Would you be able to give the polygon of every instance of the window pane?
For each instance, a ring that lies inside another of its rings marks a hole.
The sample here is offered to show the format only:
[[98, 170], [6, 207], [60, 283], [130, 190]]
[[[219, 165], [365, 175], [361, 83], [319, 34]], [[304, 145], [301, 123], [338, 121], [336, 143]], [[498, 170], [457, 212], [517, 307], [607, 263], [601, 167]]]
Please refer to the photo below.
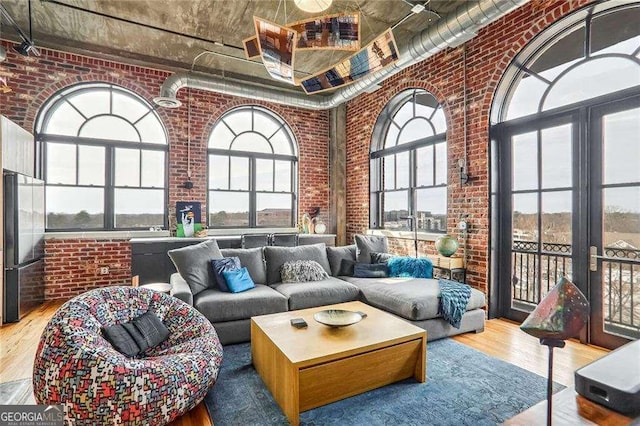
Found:
[[141, 185], [144, 187], [151, 187], [164, 188], [165, 184], [165, 155], [164, 151], [157, 151], [143, 150], [142, 155]]
[[273, 191], [274, 165], [274, 160], [256, 159], [256, 190], [261, 191]]
[[81, 130], [79, 136], [85, 137], [114, 140], [138, 142], [140, 141], [138, 134], [134, 127], [129, 123], [121, 118], [114, 116], [100, 116], [94, 118], [87, 122]]
[[[269, 141], [273, 147], [273, 152], [277, 154], [290, 155], [294, 155], [294, 152], [292, 150], [291, 141], [289, 136], [286, 130], [282, 127]], [[269, 137], [271, 135], [265, 134], [265, 137]]]
[[243, 109], [241, 110], [237, 110], [225, 116], [223, 119], [233, 132], [237, 135], [241, 133], [251, 131], [252, 121], [252, 113], [250, 109]]
[[256, 194], [257, 200], [256, 215], [257, 226], [276, 226], [289, 227], [292, 223], [292, 196], [288, 194]]
[[397, 112], [393, 118], [393, 120], [400, 128], [407, 122], [414, 117], [413, 107], [413, 103], [412, 98], [402, 106]]
[[225, 156], [211, 155], [209, 157], [209, 189], [229, 189], [229, 157]]
[[140, 150], [136, 149], [115, 148], [115, 177], [114, 181], [116, 186], [127, 186], [140, 187]]
[[[542, 193], [542, 214], [541, 218], [542, 234], [542, 242], [544, 243], [572, 245], [572, 191], [561, 191], [559, 192], [550, 192]], [[556, 246], [543, 247], [544, 251], [561, 252], [561, 248]]]
[[230, 189], [241, 190], [249, 190], [249, 159], [240, 157], [231, 157], [230, 165], [231, 169], [230, 182]]
[[638, 22], [640, 22], [640, 8], [636, 7], [626, 9], [620, 13], [609, 13], [603, 14], [592, 20], [591, 45], [590, 45], [592, 52], [605, 53], [616, 53], [631, 54], [638, 48]]
[[547, 83], [529, 74], [523, 74], [522, 78], [518, 84], [514, 92], [508, 107], [507, 116], [508, 120], [529, 115], [538, 112], [540, 100], [548, 86]]
[[447, 188], [442, 187], [432, 188], [416, 190], [417, 222], [419, 230], [430, 232], [446, 232], [447, 220]]
[[410, 185], [410, 152], [407, 151], [402, 153], [396, 154], [396, 188], [408, 188]]
[[78, 148], [79, 152], [78, 171], [78, 184], [83, 185], [104, 185], [105, 175], [105, 148], [96, 146], [87, 146], [79, 145]]
[[429, 146], [416, 150], [417, 160], [417, 168], [416, 172], [417, 178], [417, 186], [429, 186], [434, 185], [434, 175], [433, 152], [433, 146]]
[[249, 193], [210, 191], [209, 196], [209, 226], [216, 227], [226, 226], [229, 227], [244, 227], [249, 226]]
[[400, 136], [398, 140], [398, 144], [402, 144], [426, 138], [426, 137], [434, 135], [433, 130], [427, 120], [421, 118], [417, 118], [409, 122], [401, 131]]
[[[640, 65], [628, 59], [616, 57], [597, 57], [573, 69], [559, 79], [553, 87], [545, 101], [543, 109], [546, 110], [592, 98], [624, 89], [640, 85]], [[586, 81], [597, 82], [597, 84], [585, 84]]]
[[151, 143], [166, 144], [167, 142], [165, 133], [161, 123], [155, 114], [151, 113], [135, 124], [135, 126], [140, 134], [140, 138], [142, 142]]
[[401, 230], [407, 230], [407, 220], [402, 218], [408, 216], [408, 191], [394, 191], [392, 192], [385, 192], [382, 194], [383, 212], [383, 226], [386, 229]]
[[82, 91], [79, 93], [69, 95], [68, 100], [88, 118], [101, 114], [110, 114], [110, 90], [106, 88], [93, 88], [88, 91]]
[[513, 241], [537, 241], [538, 237], [538, 204], [537, 193], [529, 193], [525, 194], [513, 194], [513, 211], [512, 215]]
[[640, 223], [637, 218], [640, 217], [640, 187], [607, 188], [603, 190], [603, 223], [604, 233], [603, 237], [605, 247], [615, 247], [632, 249], [639, 246], [640, 238]]
[[279, 191], [292, 192], [291, 171], [292, 163], [289, 161], [275, 161], [275, 186], [274, 190]]
[[232, 142], [235, 136], [223, 122], [218, 122], [215, 126], [210, 136], [209, 141], [209, 148], [225, 149], [229, 149]]
[[638, 143], [638, 135], [640, 135], [640, 107], [612, 114], [604, 115], [603, 120], [603, 179], [605, 184], [620, 183], [640, 182], [640, 143]]
[[46, 156], [46, 181], [50, 184], [76, 184], [76, 146], [71, 144], [46, 143], [46, 147], [47, 151]]
[[436, 163], [436, 177], [435, 184], [438, 185], [443, 184], [447, 184], [447, 165], [448, 161], [447, 156], [447, 143], [440, 143], [435, 145]]
[[385, 137], [384, 148], [389, 148], [395, 146], [396, 146], [398, 137], [400, 132], [399, 128], [392, 122], [389, 125], [387, 133]]
[[85, 119], [68, 103], [64, 101], [59, 101], [59, 103], [55, 106], [50, 119], [43, 131], [45, 133], [59, 135], [77, 136], [80, 126], [84, 123]]
[[254, 110], [253, 113], [253, 130], [260, 133], [268, 138], [275, 134], [282, 124], [269, 115], [265, 113], [258, 110]]
[[149, 111], [149, 107], [139, 100], [139, 99], [127, 94], [114, 90], [112, 93], [112, 114], [121, 116], [122, 117], [133, 123], [140, 119], [145, 114]]
[[432, 117], [431, 122], [435, 128], [436, 132], [436, 134], [440, 134], [446, 132], [447, 129], [445, 116], [442, 107], [439, 107], [434, 116]]
[[257, 133], [252, 132], [250, 133], [246, 133], [237, 137], [233, 142], [231, 148], [236, 151], [241, 151], [256, 152], [267, 153], [271, 154], [273, 151], [270, 144], [264, 137]]
[[153, 226], [164, 226], [164, 190], [121, 189], [115, 189], [114, 199], [115, 223], [115, 228], [147, 228]]
[[383, 187], [385, 189], [395, 189], [395, 156], [391, 155], [392, 156], [387, 156], [382, 158], [383, 175], [384, 180]]
[[569, 124], [561, 126], [541, 130], [541, 179], [543, 188], [549, 188], [570, 187], [572, 184], [572, 126]]
[[537, 148], [537, 136], [536, 132], [529, 133], [513, 136], [512, 141], [512, 168], [513, 172], [512, 189], [517, 190], [538, 189]]
[[99, 188], [86, 188], [46, 186], [46, 198], [47, 216], [46, 225], [47, 229], [103, 228], [104, 224], [104, 196], [103, 189]]
[[[435, 109], [433, 106], [423, 105], [419, 103], [416, 103], [415, 107], [416, 111], [415, 113], [416, 117], [420, 117], [424, 118], [428, 120], [433, 114]], [[430, 98], [433, 100], [432, 96]], [[437, 106], [437, 103], [434, 105]]]

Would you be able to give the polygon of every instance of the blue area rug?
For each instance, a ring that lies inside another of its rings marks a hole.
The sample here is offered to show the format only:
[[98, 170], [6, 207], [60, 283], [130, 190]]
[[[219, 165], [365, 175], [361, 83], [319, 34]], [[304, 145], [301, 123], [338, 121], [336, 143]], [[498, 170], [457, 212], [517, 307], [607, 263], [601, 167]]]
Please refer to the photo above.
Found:
[[[546, 379], [513, 365], [489, 356], [450, 339], [443, 339], [427, 343], [427, 382], [421, 383], [409, 379], [302, 413], [300, 417], [301, 424], [313, 425], [496, 425], [546, 398]], [[244, 344], [225, 346], [222, 367], [216, 384], [204, 399], [211, 418], [216, 426], [241, 425], [288, 425], [286, 418], [251, 364], [250, 345]], [[555, 384], [555, 391], [563, 389], [563, 385]]]

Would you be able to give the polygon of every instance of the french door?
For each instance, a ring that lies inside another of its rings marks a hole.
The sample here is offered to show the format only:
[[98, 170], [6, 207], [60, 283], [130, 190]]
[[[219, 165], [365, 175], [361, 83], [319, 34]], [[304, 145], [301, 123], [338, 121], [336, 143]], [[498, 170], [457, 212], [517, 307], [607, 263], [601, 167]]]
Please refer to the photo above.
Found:
[[593, 106], [587, 105], [503, 127], [499, 137], [499, 190], [494, 207], [498, 209], [497, 255], [498, 301], [500, 315], [522, 322], [560, 278], [564, 275], [575, 283], [589, 299], [591, 306], [590, 323], [581, 337], [583, 341], [614, 348], [640, 335], [640, 95], [625, 100]]

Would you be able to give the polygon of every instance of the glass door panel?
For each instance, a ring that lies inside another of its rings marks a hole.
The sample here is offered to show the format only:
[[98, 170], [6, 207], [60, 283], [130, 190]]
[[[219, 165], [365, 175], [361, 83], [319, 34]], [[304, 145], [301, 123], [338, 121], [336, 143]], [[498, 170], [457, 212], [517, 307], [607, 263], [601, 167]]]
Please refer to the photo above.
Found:
[[592, 343], [613, 348], [632, 338], [640, 338], [640, 139], [640, 97], [594, 109], [592, 126], [594, 159], [599, 159], [591, 170], [592, 192], [591, 215], [593, 219], [591, 226], [590, 275], [592, 318], [590, 330]]

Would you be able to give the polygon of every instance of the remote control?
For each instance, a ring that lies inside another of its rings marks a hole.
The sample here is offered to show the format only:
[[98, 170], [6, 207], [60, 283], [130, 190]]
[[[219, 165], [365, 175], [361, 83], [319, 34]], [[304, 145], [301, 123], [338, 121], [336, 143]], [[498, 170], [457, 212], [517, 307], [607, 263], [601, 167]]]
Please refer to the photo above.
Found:
[[291, 319], [291, 325], [297, 328], [306, 328], [308, 325], [304, 319], [300, 318], [294, 318], [296, 319]]

